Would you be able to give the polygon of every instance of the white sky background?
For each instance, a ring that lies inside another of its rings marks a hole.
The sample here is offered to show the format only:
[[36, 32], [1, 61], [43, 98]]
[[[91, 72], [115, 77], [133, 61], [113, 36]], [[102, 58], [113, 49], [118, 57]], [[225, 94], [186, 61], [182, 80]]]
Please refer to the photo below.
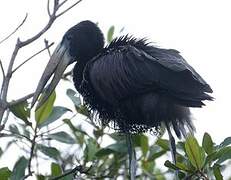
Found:
[[[196, 136], [200, 138], [204, 132], [209, 132], [217, 143], [221, 142], [225, 137], [230, 136], [230, 120], [231, 84], [230, 80], [231, 74], [230, 68], [231, 60], [231, 1], [227, 0], [169, 0], [145, 0], [141, 1], [135, 0], [84, 0], [78, 6], [56, 21], [53, 27], [36, 43], [21, 50], [15, 64], [18, 64], [40, 49], [44, 48], [44, 38], [57, 43], [61, 40], [63, 34], [71, 27], [80, 21], [88, 19], [99, 23], [100, 28], [105, 32], [113, 24], [118, 31], [124, 27], [126, 32], [134, 35], [138, 37], [147, 37], [157, 45], [166, 48], [171, 48], [179, 50], [183, 56], [210, 85], [214, 91], [213, 96], [217, 99], [213, 102], [206, 102], [207, 106], [202, 109], [196, 109], [192, 110], [195, 118], [195, 123], [197, 130]], [[27, 21], [17, 34], [4, 44], [0, 44], [0, 58], [3, 62], [5, 67], [7, 67], [17, 36], [24, 40], [38, 32], [45, 24], [48, 18], [46, 10], [46, 0], [8, 0], [0, 2], [0, 40], [7, 35], [21, 22], [27, 12], [29, 13]], [[48, 60], [47, 52], [36, 57], [21, 69], [17, 73], [11, 82], [9, 97], [13, 99], [34, 91], [43, 70]]]

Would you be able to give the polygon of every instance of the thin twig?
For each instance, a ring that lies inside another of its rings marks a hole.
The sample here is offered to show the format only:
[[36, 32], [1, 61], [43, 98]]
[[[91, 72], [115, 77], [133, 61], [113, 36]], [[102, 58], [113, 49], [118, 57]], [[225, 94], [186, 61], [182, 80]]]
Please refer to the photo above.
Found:
[[48, 130], [48, 131], [38, 134], [38, 136], [43, 136], [48, 133], [59, 128], [64, 125], [66, 124], [64, 123], [61, 124], [53, 128]]
[[32, 143], [32, 140], [26, 136], [22, 134], [15, 133], [9, 130], [5, 129], [4, 130], [4, 131], [9, 132], [13, 135], [27, 139], [28, 141]]
[[5, 76], [5, 73], [1, 59], [0, 60], [0, 67], [2, 72], [3, 78], [4, 80]]
[[51, 57], [51, 53], [49, 48], [49, 46], [50, 48], [49, 43], [47, 39], [44, 39], [45, 46], [47, 50], [49, 57]]
[[7, 40], [8, 39], [15, 33], [17, 32], [20, 27], [24, 24], [28, 16], [28, 13], [26, 13], [26, 15], [23, 20], [16, 28], [13, 32], [12, 32], [6, 37], [0, 41], [0, 44]]
[[59, 4], [59, 8], [65, 4], [68, 0], [65, 0]]
[[[55, 130], [62, 126], [66, 124], [64, 121], [63, 123], [53, 128], [48, 130], [48, 131], [38, 134], [37, 136], [43, 136], [43, 135]], [[74, 118], [77, 114], [76, 112], [70, 119], [69, 117], [70, 120]]]
[[78, 1], [65, 10], [57, 15], [56, 14], [56, 18], [62, 15], [74, 7], [82, 1], [83, 0], [80, 0]]
[[54, 42], [51, 43], [51, 44], [41, 50], [34, 54], [19, 65], [13, 70], [12, 69], [12, 74], [16, 71], [22, 66], [30, 60], [36, 56], [41, 53], [45, 50], [52, 46], [53, 44], [54, 46]]
[[59, 176], [53, 178], [50, 180], [58, 180], [62, 178], [71, 174], [76, 174], [74, 173], [78, 172], [82, 174], [87, 174], [88, 176], [88, 173], [91, 168], [92, 167], [90, 167], [86, 169], [82, 166], [80, 165], [78, 166], [77, 166], [73, 169]]
[[29, 156], [28, 167], [28, 174], [31, 176], [33, 173], [31, 169], [31, 164], [34, 154], [35, 147], [36, 143], [36, 138], [38, 137], [37, 134], [38, 127], [36, 123], [34, 138], [33, 136], [33, 138], [31, 144], [30, 157]]
[[[3, 78], [2, 85], [4, 84], [5, 79], [6, 75], [5, 74], [4, 67], [3, 67], [1, 59], [0, 60], [0, 67], [2, 72]], [[0, 98], [2, 94], [3, 86], [2, 87], [1, 85], [0, 96]]]
[[50, 6], [50, 0], [48, 0], [47, 3], [47, 12], [49, 16], [50, 17], [51, 17]]

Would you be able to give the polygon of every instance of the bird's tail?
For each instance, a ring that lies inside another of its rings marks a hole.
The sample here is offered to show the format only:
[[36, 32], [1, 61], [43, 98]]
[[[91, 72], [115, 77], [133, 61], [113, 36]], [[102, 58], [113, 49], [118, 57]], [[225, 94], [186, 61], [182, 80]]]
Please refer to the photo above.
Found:
[[193, 134], [195, 131], [196, 130], [194, 125], [192, 121], [192, 116], [188, 107], [184, 107], [179, 105], [174, 105], [173, 111], [175, 114], [175, 118], [171, 120], [167, 123], [169, 127], [169, 129], [171, 125], [173, 129], [178, 138], [181, 139], [182, 137], [186, 138], [187, 134]]

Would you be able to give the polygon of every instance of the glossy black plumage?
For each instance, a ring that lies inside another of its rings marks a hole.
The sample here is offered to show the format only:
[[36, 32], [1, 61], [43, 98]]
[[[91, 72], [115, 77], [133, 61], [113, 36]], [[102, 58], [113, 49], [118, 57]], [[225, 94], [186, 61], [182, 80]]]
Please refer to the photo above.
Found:
[[77, 62], [73, 71], [73, 79], [76, 89], [80, 93], [91, 110], [98, 112], [99, 117], [103, 124], [112, 124], [112, 127], [121, 131], [131, 133], [144, 132], [150, 129], [157, 130], [163, 124], [168, 127], [172, 126], [178, 137], [185, 135], [187, 131], [193, 131], [194, 127], [191, 121], [191, 117], [189, 107], [200, 107], [204, 105], [203, 100], [213, 100], [207, 93], [212, 93], [212, 89], [202, 78], [183, 58], [178, 51], [171, 49], [163, 49], [155, 47], [143, 39], [137, 39], [131, 36], [124, 36], [114, 39], [108, 46], [104, 47], [104, 37], [97, 25], [89, 21], [83, 21], [69, 29], [65, 34], [61, 42], [53, 53], [44, 73], [40, 81], [33, 99], [32, 106], [33, 106], [50, 77], [54, 72], [54, 77], [44, 94], [46, 94], [40, 102], [44, 102], [54, 89], [59, 81], [60, 76], [67, 66], [75, 61]]
[[[172, 125], [178, 137], [186, 133], [185, 125], [190, 131], [194, 130], [190, 115], [189, 107], [201, 107], [203, 104], [202, 100], [212, 100], [211, 96], [205, 93], [211, 93], [212, 89], [200, 76], [180, 55], [178, 51], [170, 49], [165, 49], [157, 48], [147, 43], [142, 39], [139, 40], [130, 36], [123, 36], [114, 40], [106, 47], [101, 49], [92, 57], [83, 58], [77, 56], [78, 60], [73, 71], [73, 80], [76, 88], [83, 96], [85, 101], [91, 109], [97, 111], [101, 120], [105, 124], [112, 122], [114, 127], [124, 132], [129, 132], [133, 133], [140, 132], [144, 132], [149, 129], [153, 129], [157, 130], [160, 125], [164, 122]], [[99, 42], [102, 42], [99, 29], [95, 26], [95, 35], [99, 37]], [[93, 26], [91, 22], [85, 21], [81, 27], [86, 26], [85, 28]], [[79, 49], [72, 47], [76, 51]], [[94, 51], [89, 48], [90, 52]]]

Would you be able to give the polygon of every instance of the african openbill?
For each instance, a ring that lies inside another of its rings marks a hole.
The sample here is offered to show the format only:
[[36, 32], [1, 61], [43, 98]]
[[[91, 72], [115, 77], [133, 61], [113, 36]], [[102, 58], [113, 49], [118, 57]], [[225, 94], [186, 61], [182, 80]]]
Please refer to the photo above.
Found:
[[85, 102], [91, 110], [98, 112], [99, 117], [103, 124], [112, 123], [119, 131], [130, 134], [144, 132], [151, 130], [157, 131], [164, 124], [169, 134], [173, 157], [175, 163], [175, 141], [170, 129], [172, 128], [179, 139], [184, 136], [189, 132], [193, 133], [194, 127], [191, 118], [189, 107], [201, 107], [204, 105], [203, 100], [213, 100], [207, 93], [212, 93], [212, 89], [202, 78], [184, 59], [177, 50], [157, 48], [153, 46], [144, 39], [138, 39], [132, 36], [122, 36], [113, 40], [110, 44], [104, 47], [104, 38], [102, 33], [95, 23], [88, 21], [83, 21], [68, 30], [63, 37], [62, 41], [55, 50], [41, 78], [33, 99], [32, 106], [33, 106], [41, 93], [50, 77], [55, 74], [49, 86], [45, 90], [45, 94], [39, 104], [40, 105], [46, 100], [55, 88], [60, 79], [63, 72], [69, 64], [76, 62], [73, 72], [73, 79], [75, 87], [79, 93], [83, 96]]

